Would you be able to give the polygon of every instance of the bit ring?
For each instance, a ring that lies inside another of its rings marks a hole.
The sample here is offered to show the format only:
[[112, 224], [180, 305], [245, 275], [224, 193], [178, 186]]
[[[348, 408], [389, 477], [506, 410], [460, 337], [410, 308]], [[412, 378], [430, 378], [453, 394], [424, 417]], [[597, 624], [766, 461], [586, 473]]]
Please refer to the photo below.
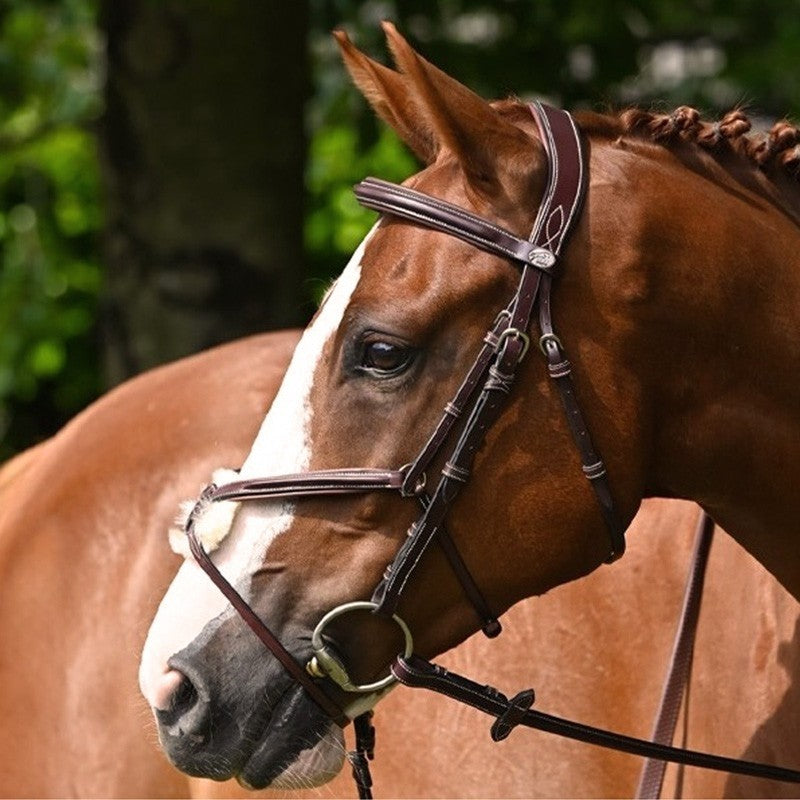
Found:
[[[386, 688], [397, 681], [391, 673], [384, 678], [371, 683], [357, 684], [352, 681], [346, 669], [337, 656], [326, 646], [322, 636], [323, 630], [335, 619], [355, 610], [367, 610], [374, 611], [379, 605], [372, 601], [355, 601], [341, 604], [325, 614], [314, 629], [311, 642], [314, 654], [306, 666], [306, 670], [315, 677], [328, 677], [341, 688], [347, 692], [360, 693], [373, 693]], [[407, 658], [413, 653], [413, 637], [407, 624], [397, 614], [392, 614], [391, 618], [402, 631], [404, 638], [403, 658]]]

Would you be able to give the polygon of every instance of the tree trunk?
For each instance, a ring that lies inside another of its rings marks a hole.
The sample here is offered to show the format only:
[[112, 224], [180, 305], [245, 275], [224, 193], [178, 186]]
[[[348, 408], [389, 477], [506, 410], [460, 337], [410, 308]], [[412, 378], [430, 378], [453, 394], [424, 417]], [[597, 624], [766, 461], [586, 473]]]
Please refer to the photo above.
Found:
[[308, 87], [305, 40], [308, 22], [306, 2], [167, 0], [105, 0], [100, 20], [106, 34], [108, 58], [105, 113], [100, 134], [107, 212], [106, 260], [107, 277], [104, 330], [107, 374], [110, 385], [154, 365], [242, 335], [304, 321], [302, 214], [304, 152], [303, 109]]

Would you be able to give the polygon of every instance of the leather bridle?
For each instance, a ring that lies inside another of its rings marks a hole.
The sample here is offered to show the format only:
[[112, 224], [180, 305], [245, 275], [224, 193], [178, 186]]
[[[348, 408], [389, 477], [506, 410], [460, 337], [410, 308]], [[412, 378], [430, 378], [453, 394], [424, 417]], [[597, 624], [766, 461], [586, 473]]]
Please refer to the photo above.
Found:
[[[434, 540], [440, 545], [481, 621], [484, 633], [492, 638], [500, 632], [500, 624], [444, 527], [447, 513], [469, 477], [474, 457], [509, 396], [519, 366], [529, 349], [533, 315], [538, 313], [539, 345], [560, 396], [585, 475], [593, 488], [610, 537], [609, 562], [621, 557], [625, 549], [624, 529], [617, 514], [603, 461], [596, 452], [573, 388], [570, 365], [551, 319], [551, 288], [556, 263], [581, 209], [586, 186], [586, 173], [580, 135], [569, 113], [536, 102], [530, 106], [549, 160], [548, 181], [530, 238], [525, 239], [453, 204], [405, 187], [369, 177], [354, 188], [358, 201], [368, 208], [448, 234], [510, 261], [521, 271], [516, 292], [486, 334], [476, 359], [414, 462], [398, 469], [335, 469], [243, 480], [206, 488], [187, 522], [186, 531], [193, 556], [286, 671], [333, 720], [343, 727], [349, 720], [321, 687], [328, 678], [346, 691], [380, 693], [392, 678], [365, 685], [355, 684], [322, 635], [331, 619], [364, 607], [395, 621], [402, 629], [406, 648], [392, 666], [393, 678], [412, 686], [424, 686], [454, 697], [498, 717], [491, 732], [498, 741], [521, 724], [659, 759], [800, 783], [800, 772], [687, 751], [619, 735], [531, 711], [533, 693], [530, 689], [509, 700], [492, 688], [479, 685], [414, 656], [411, 633], [396, 611], [407, 582]], [[269, 500], [369, 493], [388, 490], [418, 501], [422, 511], [369, 601], [344, 604], [328, 613], [313, 633], [314, 657], [303, 668], [223, 576], [203, 548], [194, 525], [209, 503], [222, 501]], [[352, 760], [362, 796], [369, 796], [366, 760], [370, 756], [372, 731], [367, 716], [356, 719], [357, 751]], [[435, 488], [429, 492], [427, 473], [434, 461], [444, 462]]]

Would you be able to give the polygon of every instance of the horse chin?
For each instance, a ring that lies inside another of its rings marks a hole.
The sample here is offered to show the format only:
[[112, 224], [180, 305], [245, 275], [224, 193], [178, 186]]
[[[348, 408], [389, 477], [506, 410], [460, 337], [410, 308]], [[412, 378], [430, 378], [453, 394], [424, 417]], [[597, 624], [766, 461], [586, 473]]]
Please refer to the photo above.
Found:
[[276, 788], [297, 790], [321, 785], [333, 779], [342, 768], [345, 756], [344, 737], [341, 728], [326, 717], [298, 686], [287, 693], [274, 711], [269, 726], [237, 776], [237, 780], [248, 789]]

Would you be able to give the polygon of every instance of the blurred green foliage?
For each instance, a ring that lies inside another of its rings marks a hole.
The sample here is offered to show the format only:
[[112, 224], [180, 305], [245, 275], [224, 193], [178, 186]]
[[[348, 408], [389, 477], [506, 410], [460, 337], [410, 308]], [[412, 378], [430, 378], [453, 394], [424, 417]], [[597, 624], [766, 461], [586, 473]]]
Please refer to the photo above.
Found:
[[328, 124], [319, 128], [311, 138], [306, 180], [310, 206], [306, 214], [305, 233], [306, 249], [309, 255], [311, 274], [320, 280], [312, 281], [313, 298], [318, 302], [330, 277], [340, 270], [348, 255], [352, 253], [376, 218], [375, 214], [358, 205], [351, 187], [366, 175], [378, 175], [387, 180], [400, 181], [415, 171], [416, 161], [390, 130], [383, 128], [377, 133], [375, 140], [364, 147], [359, 146], [359, 138], [352, 125], [342, 122]]
[[[380, 19], [393, 19], [429, 59], [487, 97], [540, 94], [569, 107], [600, 107], [631, 103], [696, 104], [712, 115], [744, 101], [766, 116], [782, 116], [800, 110], [800, 72], [797, 68], [800, 25], [796, 0], [465, 0], [310, 0], [309, 48], [313, 70], [313, 96], [308, 108], [309, 150], [305, 235], [311, 275], [309, 293], [318, 296], [323, 282], [340, 269], [374, 217], [355, 204], [349, 187], [367, 173], [398, 181], [415, 170], [415, 162], [392, 133], [379, 125], [344, 73], [329, 30], [340, 25], [370, 54], [386, 62]], [[99, 172], [91, 130], [101, 111], [102, 42], [95, 23], [96, 0], [0, 0], [0, 460], [49, 434], [102, 390], [97, 330], [102, 278], [99, 236], [102, 226]]]
[[4, 2], [0, 7], [0, 459], [52, 432], [98, 393], [102, 388], [94, 332], [101, 281], [98, 236], [102, 222], [97, 161], [89, 127], [99, 111], [99, 43], [91, 5], [82, 0], [68, 0], [56, 3]]
[[389, 62], [380, 20], [392, 19], [428, 59], [487, 98], [543, 96], [566, 107], [601, 110], [633, 104], [671, 108], [681, 104], [696, 105], [711, 117], [743, 103], [764, 117], [781, 117], [800, 110], [800, 17], [796, 0], [565, 0], [353, 0], [310, 0], [313, 24], [309, 36], [315, 86], [308, 113], [311, 136], [308, 187], [307, 248], [314, 276], [325, 277], [340, 268], [375, 216], [358, 208], [348, 191], [353, 183], [369, 173], [395, 181], [412, 173], [414, 162], [392, 134], [379, 124], [341, 68], [338, 50], [329, 32], [336, 27], [345, 28], [359, 47], [384, 64]]

